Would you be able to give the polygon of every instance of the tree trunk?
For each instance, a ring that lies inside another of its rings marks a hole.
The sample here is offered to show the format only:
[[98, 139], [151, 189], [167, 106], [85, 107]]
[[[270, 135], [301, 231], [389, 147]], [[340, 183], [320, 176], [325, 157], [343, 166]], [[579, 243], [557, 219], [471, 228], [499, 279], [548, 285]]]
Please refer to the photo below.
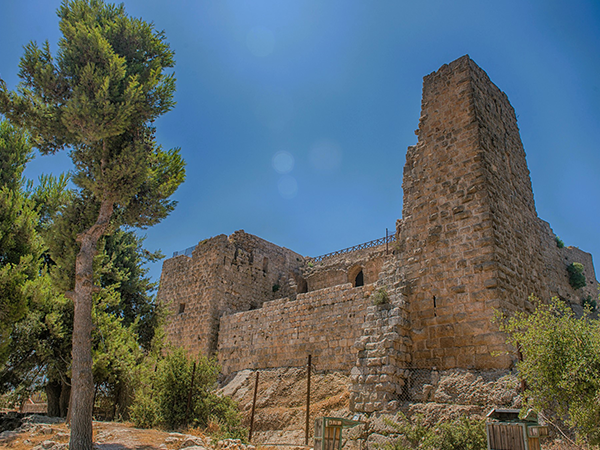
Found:
[[47, 415], [50, 417], [60, 417], [60, 398], [62, 387], [61, 382], [55, 380], [47, 382], [45, 389], [47, 400]]
[[71, 386], [64, 380], [62, 382], [62, 388], [60, 397], [59, 401], [60, 409], [60, 417], [65, 418], [67, 417], [69, 407]]
[[113, 202], [105, 198], [102, 202], [96, 223], [89, 229], [79, 235], [77, 239], [80, 243], [80, 250], [76, 258], [74, 315], [73, 326], [72, 361], [71, 428], [70, 450], [92, 450], [92, 421], [94, 390], [92, 370], [91, 334], [92, 330], [92, 297], [94, 289], [93, 282], [93, 259], [97, 251], [97, 243], [99, 239], [107, 230], [113, 209]]

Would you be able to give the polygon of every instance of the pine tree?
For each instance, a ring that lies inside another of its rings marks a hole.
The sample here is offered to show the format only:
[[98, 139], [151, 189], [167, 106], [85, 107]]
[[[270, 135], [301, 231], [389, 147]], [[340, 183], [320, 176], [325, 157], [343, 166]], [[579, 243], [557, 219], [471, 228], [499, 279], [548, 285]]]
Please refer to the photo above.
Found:
[[164, 151], [154, 140], [153, 120], [173, 108], [174, 76], [165, 72], [174, 66], [173, 54], [162, 33], [155, 30], [152, 24], [127, 16], [123, 6], [108, 5], [99, 0], [65, 0], [58, 10], [62, 35], [56, 60], [52, 56], [48, 42], [40, 47], [35, 43], [28, 44], [20, 63], [20, 83], [17, 93], [8, 92], [4, 83], [0, 88], [0, 110], [13, 121], [28, 130], [36, 147], [43, 153], [54, 153], [69, 147], [74, 167], [71, 179], [79, 189], [80, 213], [74, 228], [79, 247], [75, 260], [74, 310], [72, 355], [71, 432], [70, 449], [91, 450], [93, 394], [91, 339], [93, 279], [93, 262], [100, 237], [121, 225], [147, 227], [157, 223], [173, 209], [175, 203], [168, 199], [184, 179], [184, 163], [177, 150]]
[[10, 335], [15, 323], [25, 315], [27, 310], [27, 295], [25, 291], [25, 284], [36, 277], [39, 269], [40, 259], [43, 249], [42, 242], [36, 231], [38, 219], [34, 203], [29, 199], [24, 191], [22, 176], [24, 165], [31, 157], [31, 148], [25, 133], [2, 120], [0, 126], [0, 369], [5, 364], [10, 343]]

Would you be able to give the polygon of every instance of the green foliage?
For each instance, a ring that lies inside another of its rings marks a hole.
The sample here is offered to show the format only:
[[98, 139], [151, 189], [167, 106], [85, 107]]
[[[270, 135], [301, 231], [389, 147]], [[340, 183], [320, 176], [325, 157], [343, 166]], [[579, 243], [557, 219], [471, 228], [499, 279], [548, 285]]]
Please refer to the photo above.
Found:
[[564, 243], [560, 237], [556, 236], [555, 237], [555, 241], [558, 248], [564, 248]]
[[92, 337], [93, 374], [96, 387], [114, 408], [112, 412], [116, 417], [126, 415], [126, 408], [131, 400], [136, 368], [141, 362], [143, 356], [133, 327], [126, 326], [122, 318], [107, 312], [107, 304], [118, 304], [120, 295], [112, 288], [101, 292], [93, 313], [93, 319], [95, 326]]
[[143, 248], [144, 238], [138, 236], [133, 232], [120, 229], [112, 234], [104, 237], [100, 243], [99, 255], [95, 258], [96, 268], [95, 272], [98, 279], [97, 284], [104, 288], [113, 288], [117, 295], [115, 303], [105, 302], [105, 311], [120, 319], [125, 327], [131, 327], [137, 336], [138, 341], [144, 349], [148, 350], [154, 336], [154, 332], [160, 324], [165, 313], [153, 294], [157, 287], [157, 283], [151, 281], [147, 276], [148, 270], [145, 266], [147, 262], [153, 262], [165, 257], [159, 252], [150, 252]]
[[[148, 351], [162, 322], [163, 312], [157, 305], [152, 292], [156, 286], [145, 277], [147, 270], [143, 266], [146, 261], [153, 260], [161, 255], [147, 252], [142, 246], [143, 240], [130, 231], [117, 230], [116, 234], [104, 237], [100, 254], [96, 258], [96, 284], [104, 288], [96, 296], [93, 309], [93, 372], [99, 398], [110, 406], [109, 417], [115, 414], [125, 416], [127, 407], [132, 397], [132, 387], [144, 355], [143, 350]], [[74, 258], [74, 252], [69, 252], [69, 246], [76, 245], [71, 241], [63, 242], [63, 254], [50, 252], [48, 269], [43, 270], [39, 277], [25, 284], [23, 292], [28, 300], [28, 311], [13, 327], [6, 365], [0, 367], [0, 393], [12, 390], [23, 391], [26, 396], [28, 391], [43, 389], [46, 382], [64, 381], [69, 379], [73, 316], [73, 303], [60, 294], [60, 286], [72, 287], [71, 272], [67, 274], [65, 281], [55, 275], [63, 270], [54, 260], [62, 261], [69, 256]], [[52, 237], [56, 228], [53, 224], [44, 234]]]
[[[175, 79], [172, 73], [167, 73], [174, 65], [173, 55], [162, 32], [155, 31], [153, 24], [126, 15], [124, 6], [107, 5], [101, 0], [64, 0], [58, 10], [61, 32], [56, 59], [52, 56], [47, 40], [41, 47], [34, 42], [27, 44], [20, 62], [20, 82], [17, 93], [7, 91], [5, 83], [0, 79], [0, 111], [14, 123], [25, 128], [42, 154], [54, 153], [68, 147], [74, 167], [70, 178], [77, 188], [68, 204], [55, 219], [52, 233], [58, 237], [49, 249], [56, 267], [52, 272], [63, 291], [76, 290], [78, 301], [89, 307], [76, 310], [85, 311], [92, 305], [93, 262], [99, 238], [123, 225], [141, 227], [154, 225], [168, 215], [176, 203], [169, 198], [185, 178], [184, 165], [178, 149], [164, 150], [156, 143], [153, 122], [174, 106]], [[88, 407], [94, 395], [91, 377], [86, 376], [91, 368], [91, 356], [87, 345], [91, 332], [89, 318], [76, 314], [74, 329], [79, 330], [83, 338], [74, 340], [72, 353], [79, 356], [72, 367], [77, 395], [71, 396], [73, 413], [81, 416], [72, 429], [71, 444], [91, 447], [91, 412]], [[78, 261], [80, 277], [73, 277], [75, 255]]]
[[[138, 427], [162, 426], [173, 429], [189, 425], [205, 428], [211, 423], [219, 425], [222, 436], [237, 438], [243, 438], [246, 432], [241, 427], [241, 419], [236, 404], [229, 398], [215, 395], [216, 383], [220, 368], [214, 359], [201, 358], [194, 371], [194, 363], [190, 360], [182, 349], [177, 349], [158, 362], [155, 371], [147, 370], [143, 383], [136, 393], [135, 400], [130, 410], [131, 418]], [[189, 422], [185, 423], [188, 399], [193, 376], [192, 398], [189, 413]]]
[[383, 447], [389, 450], [411, 450], [415, 449], [434, 450], [486, 450], [487, 444], [484, 420], [470, 419], [464, 416], [459, 419], [448, 422], [440, 422], [434, 426], [426, 425], [422, 416], [416, 415], [411, 421], [400, 412], [395, 421], [386, 420], [386, 424], [393, 428], [400, 437], [394, 442]]
[[31, 145], [27, 136], [24, 132], [13, 126], [6, 121], [0, 119], [0, 186], [6, 187], [10, 191], [17, 191], [21, 189], [23, 183], [22, 176], [26, 163], [32, 159], [32, 154]]
[[539, 411], [553, 411], [573, 429], [581, 440], [586, 440], [593, 445], [600, 445], [600, 429], [597, 425], [600, 421], [600, 376], [600, 322], [591, 319], [586, 315], [579, 319], [575, 317], [571, 309], [558, 299], [553, 299], [550, 304], [538, 303], [534, 312], [530, 314], [518, 312], [512, 317], [500, 320], [500, 328], [508, 335], [507, 342], [522, 351], [523, 359], [517, 366], [520, 377], [527, 382], [526, 396], [529, 400], [529, 406]]
[[25, 133], [3, 121], [0, 121], [0, 370], [6, 360], [11, 342], [11, 334], [14, 324], [26, 315], [28, 299], [24, 287], [37, 277], [40, 269], [40, 259], [44, 249], [42, 241], [37, 232], [38, 217], [34, 203], [28, 197], [23, 187], [22, 175], [25, 163], [31, 158], [31, 148]]
[[569, 275], [569, 283], [574, 289], [578, 289], [586, 286], [585, 276], [583, 273], [584, 267], [581, 263], [575, 262], [567, 266], [567, 271]]
[[470, 418], [461, 415], [460, 419], [450, 422], [440, 423], [437, 428], [437, 444], [433, 447], [440, 450], [482, 450], [487, 449], [487, 441], [484, 420], [468, 419]]
[[388, 304], [389, 302], [389, 296], [387, 291], [383, 286], [376, 291], [372, 294], [372, 301], [373, 305], [377, 306], [379, 305]]
[[164, 218], [175, 206], [169, 198], [184, 179], [184, 164], [177, 149], [165, 151], [155, 141], [152, 123], [174, 106], [175, 79], [172, 73], [167, 73], [174, 65], [173, 53], [166, 41], [163, 33], [155, 30], [153, 24], [127, 16], [123, 6], [108, 5], [99, 0], [71, 0], [63, 2], [58, 12], [62, 37], [59, 41], [56, 60], [52, 55], [47, 42], [40, 47], [34, 42], [27, 44], [20, 65], [18, 93], [8, 92], [4, 84], [0, 82], [0, 110], [15, 123], [26, 128], [37, 148], [45, 154], [68, 148], [75, 167], [71, 179], [80, 189], [79, 193], [92, 208], [104, 200], [112, 202], [116, 208], [114, 219], [120, 224], [149, 227]]
[[275, 293], [280, 289], [280, 285], [278, 284], [274, 284], [272, 287], [272, 292]]
[[15, 325], [11, 333], [11, 339], [8, 358], [5, 365], [0, 367], [0, 392], [22, 389], [26, 391], [40, 390], [48, 380], [63, 380], [70, 364], [69, 357], [71, 345], [72, 312], [73, 308], [72, 302], [61, 295], [57, 292], [50, 278], [46, 273], [42, 273], [38, 278], [25, 284], [25, 292], [29, 301], [27, 314], [19, 321]]
[[582, 298], [582, 305], [583, 307], [588, 309], [592, 312], [595, 312], [597, 308], [597, 300], [593, 299], [591, 295], [587, 295], [589, 296]]

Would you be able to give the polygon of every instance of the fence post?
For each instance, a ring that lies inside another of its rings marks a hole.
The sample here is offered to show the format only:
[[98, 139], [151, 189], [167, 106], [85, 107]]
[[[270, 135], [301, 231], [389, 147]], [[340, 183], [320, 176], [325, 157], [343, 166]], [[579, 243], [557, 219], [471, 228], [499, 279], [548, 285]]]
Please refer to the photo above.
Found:
[[257, 398], [257, 394], [259, 378], [259, 371], [257, 371], [256, 374], [255, 384], [254, 391], [252, 407], [251, 414], [250, 427], [248, 441], [251, 442], [252, 438], [253, 429], [255, 412], [255, 407]]
[[186, 411], [186, 416], [185, 418], [186, 426], [189, 422], [189, 413], [191, 404], [193, 387], [194, 386], [194, 382], [196, 367], [196, 361], [195, 363], [194, 361], [192, 374], [188, 396]]
[[308, 446], [309, 434], [309, 428], [310, 406], [310, 402], [311, 380], [311, 366], [312, 368], [311, 359], [311, 355], [308, 355], [307, 374], [307, 393], [306, 412], [305, 435], [305, 445]]
[[389, 253], [388, 249], [389, 247], [388, 241], [389, 243], [388, 234], [388, 228], [386, 228], [386, 255], [390, 254]]

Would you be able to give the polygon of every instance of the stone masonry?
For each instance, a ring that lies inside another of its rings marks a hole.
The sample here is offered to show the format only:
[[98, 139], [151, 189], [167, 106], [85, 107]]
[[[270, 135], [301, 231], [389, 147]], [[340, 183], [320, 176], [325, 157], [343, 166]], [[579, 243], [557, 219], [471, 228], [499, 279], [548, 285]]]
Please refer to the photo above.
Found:
[[239, 230], [230, 236], [221, 235], [200, 242], [195, 248], [191, 257], [181, 255], [165, 261], [162, 271], [158, 297], [163, 303], [168, 303], [172, 312], [166, 329], [169, 340], [174, 345], [184, 347], [192, 354], [210, 355], [216, 352], [221, 317], [235, 312], [252, 310], [261, 307], [265, 301], [276, 299], [282, 296], [295, 298], [297, 282], [301, 281], [300, 268], [304, 261], [303, 257], [289, 250], [277, 246]]
[[[377, 246], [318, 260], [303, 256], [241, 231], [201, 241], [190, 256], [179, 255], [164, 262], [158, 298], [172, 310], [166, 332], [172, 344], [185, 347], [191, 355], [217, 353], [225, 375], [246, 369], [302, 366], [311, 353], [316, 369], [349, 372], [352, 380], [351, 409], [366, 412], [397, 409], [400, 398], [407, 398], [409, 370], [444, 370], [456, 368], [472, 370], [510, 369], [516, 357], [492, 320], [494, 312], [531, 311], [530, 294], [544, 300], [556, 295], [578, 309], [585, 297], [597, 298], [598, 286], [591, 255], [573, 247], [558, 248], [550, 225], [537, 217], [530, 178], [514, 111], [507, 97], [467, 55], [424, 77], [422, 106], [417, 144], [408, 148], [403, 182], [404, 198], [402, 217], [396, 225], [396, 243], [391, 247]], [[587, 286], [574, 290], [569, 284], [566, 267], [574, 261], [584, 264]]]

